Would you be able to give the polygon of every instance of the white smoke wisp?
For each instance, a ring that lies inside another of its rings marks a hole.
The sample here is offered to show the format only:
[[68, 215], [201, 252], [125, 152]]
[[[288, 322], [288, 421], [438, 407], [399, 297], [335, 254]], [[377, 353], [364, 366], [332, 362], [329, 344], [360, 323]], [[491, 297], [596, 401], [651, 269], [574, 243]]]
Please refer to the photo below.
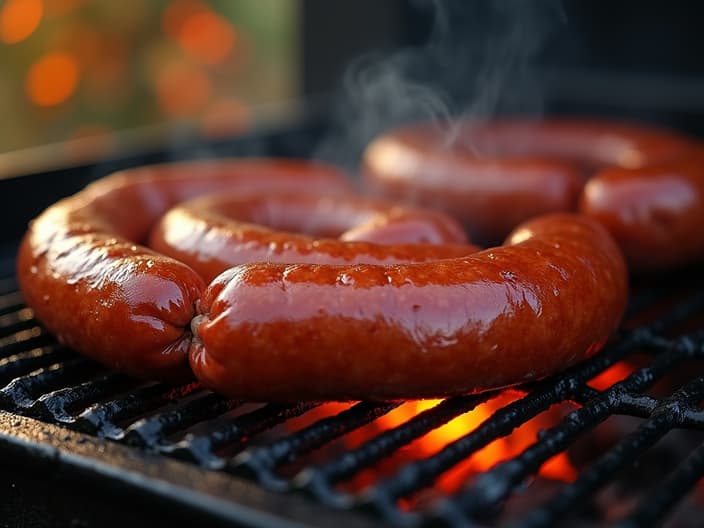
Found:
[[458, 117], [464, 122], [479, 122], [503, 113], [542, 114], [543, 102], [539, 80], [535, 72], [534, 60], [545, 46], [554, 30], [566, 24], [564, 12], [558, 0], [535, 2], [528, 0], [414, 0], [417, 6], [426, 10], [434, 18], [427, 43], [419, 47], [402, 49], [389, 55], [374, 54], [362, 57], [353, 63], [346, 72], [334, 111], [332, 131], [319, 146], [314, 157], [334, 161], [350, 168], [354, 167], [364, 146], [379, 133], [408, 122], [424, 121], [438, 124], [445, 135], [443, 145], [453, 144], [461, 130]]

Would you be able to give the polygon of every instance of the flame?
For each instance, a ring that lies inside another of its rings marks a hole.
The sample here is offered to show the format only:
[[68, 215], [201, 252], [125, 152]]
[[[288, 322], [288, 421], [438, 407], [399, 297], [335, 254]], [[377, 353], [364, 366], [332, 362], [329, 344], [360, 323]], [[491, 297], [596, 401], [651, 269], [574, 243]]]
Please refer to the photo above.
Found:
[[0, 39], [8, 44], [14, 44], [22, 41], [29, 37], [37, 28], [41, 21], [43, 14], [43, 4], [41, 0], [7, 0], [0, 11]]
[[48, 53], [35, 62], [30, 68], [26, 78], [26, 89], [29, 99], [38, 106], [54, 106], [66, 101], [76, 89], [78, 81], [78, 68], [77, 63], [73, 55], [66, 52], [57, 51]]
[[587, 383], [591, 387], [601, 391], [606, 390], [612, 386], [628, 377], [636, 368], [625, 360], [620, 362], [616, 363], [593, 378]]
[[[403, 465], [412, 461], [432, 456], [449, 444], [475, 430], [498, 410], [522, 396], [518, 391], [507, 390], [491, 400], [431, 431], [395, 452], [372, 467], [361, 472], [349, 481], [341, 485], [344, 490], [353, 491], [364, 489], [380, 479], [393, 474]], [[496, 439], [455, 466], [438, 478], [433, 492], [451, 493], [459, 489], [474, 475], [488, 470], [500, 462], [517, 455], [530, 445], [536, 442], [539, 432], [556, 424], [562, 416], [575, 408], [566, 403], [554, 407], [528, 421], [507, 436]], [[424, 400], [420, 401], [408, 401], [370, 424], [345, 435], [335, 448], [354, 449], [384, 431], [401, 425], [420, 413], [438, 404], [442, 400]], [[576, 480], [577, 472], [567, 454], [563, 452], [546, 461], [537, 473], [544, 478], [569, 482]], [[291, 422], [287, 428], [291, 431], [349, 408], [351, 404], [330, 403], [320, 407]], [[401, 501], [401, 507], [410, 507], [417, 498], [410, 501]]]
[[[438, 488], [448, 493], [455, 491], [474, 474], [486, 471], [498, 463], [517, 455], [528, 446], [536, 441], [539, 431], [553, 425], [561, 415], [558, 409], [553, 409], [539, 415], [524, 424], [505, 437], [496, 439], [457, 465], [440, 477], [436, 484]], [[475, 430], [498, 410], [522, 396], [521, 392], [509, 390], [458, 417], [409, 444], [405, 450], [414, 459], [433, 455], [452, 442]], [[575, 480], [577, 473], [566, 453], [560, 453], [545, 463], [540, 469], [538, 474], [543, 477], [570, 482]], [[410, 402], [401, 408], [399, 415], [387, 420], [388, 415], [379, 419], [380, 426], [386, 428], [395, 426], [399, 420], [407, 421], [420, 412], [437, 404], [441, 400], [429, 400], [418, 402]]]

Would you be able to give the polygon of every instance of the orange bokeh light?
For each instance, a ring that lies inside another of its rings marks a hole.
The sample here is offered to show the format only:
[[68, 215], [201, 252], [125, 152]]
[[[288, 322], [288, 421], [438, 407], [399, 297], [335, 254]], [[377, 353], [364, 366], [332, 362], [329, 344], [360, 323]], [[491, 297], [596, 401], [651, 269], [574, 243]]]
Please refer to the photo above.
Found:
[[238, 99], [232, 98], [227, 98], [214, 101], [208, 105], [201, 118], [201, 129], [204, 135], [211, 137], [218, 137], [225, 136], [242, 132], [251, 126], [252, 118], [252, 113], [250, 107], [244, 102]]
[[235, 40], [235, 31], [226, 19], [211, 11], [200, 11], [189, 16], [182, 25], [178, 35], [178, 41], [185, 52], [195, 59], [205, 64], [218, 64], [229, 56], [234, 46]]
[[77, 88], [79, 73], [76, 60], [70, 53], [56, 51], [48, 53], [35, 62], [29, 69], [26, 79], [26, 89], [29, 99], [35, 104], [41, 106], [54, 106], [66, 101]]
[[164, 32], [173, 38], [178, 38], [180, 32], [184, 24], [190, 17], [199, 13], [209, 11], [209, 7], [199, 0], [172, 0], [165, 9], [162, 16], [162, 26]]
[[156, 89], [159, 104], [165, 112], [173, 116], [185, 116], [199, 112], [207, 102], [211, 93], [211, 81], [200, 69], [184, 63], [172, 63], [161, 70], [156, 79]]
[[41, 0], [7, 0], [0, 10], [0, 39], [8, 44], [12, 44], [17, 43], [26, 39], [36, 30], [40, 23], [43, 15], [43, 5]]
[[53, 15], [63, 15], [81, 6], [86, 3], [86, 0], [45, 0], [46, 8], [47, 13]]

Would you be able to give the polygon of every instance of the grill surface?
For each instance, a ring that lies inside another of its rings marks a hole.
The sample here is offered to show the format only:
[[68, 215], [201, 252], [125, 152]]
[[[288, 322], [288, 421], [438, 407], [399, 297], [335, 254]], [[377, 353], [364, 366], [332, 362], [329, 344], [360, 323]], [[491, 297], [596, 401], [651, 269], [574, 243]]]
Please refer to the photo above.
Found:
[[[258, 405], [224, 400], [193, 383], [178, 387], [139, 383], [82, 358], [59, 344], [38, 325], [15, 287], [12, 253], [25, 222], [49, 203], [101, 175], [126, 166], [201, 155], [308, 155], [326, 129], [316, 125], [242, 138], [232, 143], [158, 153], [71, 169], [63, 169], [0, 182], [13, 203], [0, 210], [0, 222], [7, 225], [0, 267], [0, 412], [0, 485], [8, 499], [0, 502], [0, 526], [59, 526], [47, 513], [30, 513], [39, 501], [52, 502], [45, 507], [68, 526], [117, 526], [127, 508], [112, 496], [129, 497], [131, 508], [141, 505], [131, 526], [153, 526], [154, 521], [197, 519], [226, 525], [283, 526], [489, 526], [538, 527], [563, 522], [572, 526], [698, 526], [703, 507], [695, 485], [704, 473], [704, 411], [698, 406], [704, 395], [704, 279], [695, 269], [672, 277], [649, 278], [635, 285], [626, 322], [602, 353], [562, 374], [521, 388], [521, 397], [507, 404], [502, 391], [447, 399], [390, 427], [379, 423], [413, 403], [357, 402], [346, 408], [329, 405]], [[446, 492], [436, 484], [487, 445], [510, 434], [535, 417], [543, 419], [540, 434], [515, 456], [464, 480], [460, 486]], [[477, 427], [429, 453], [413, 451], [413, 442], [492, 400], [505, 402]], [[567, 452], [578, 473], [573, 483], [563, 483], [536, 476], [540, 467], [556, 454]], [[628, 377], [597, 389], [592, 379], [625, 361], [630, 365]], [[17, 493], [24, 482], [29, 492]], [[62, 475], [72, 475], [67, 485]]]
[[[349, 485], [358, 475], [400, 451], [412, 441], [497, 396], [497, 392], [448, 399], [393, 428], [377, 432], [354, 448], [345, 447], [339, 439], [405, 404], [361, 402], [337, 413], [325, 413], [325, 407], [310, 404], [258, 406], [222, 399], [193, 383], [179, 387], [140, 383], [106, 370], [60, 346], [33, 320], [31, 311], [23, 305], [7, 262], [0, 286], [0, 403], [1, 409], [130, 446], [131, 450], [183, 460], [236, 481], [246, 480], [266, 490], [291, 493], [306, 504], [321, 503], [330, 508], [359, 512], [359, 518], [403, 526], [493, 524], [527, 527], [550, 526], [559, 520], [578, 519], [586, 525], [606, 519], [621, 527], [650, 526], [660, 522], [689, 493], [704, 472], [704, 445], [700, 431], [704, 430], [704, 413], [698, 404], [704, 397], [704, 378], [701, 364], [704, 357], [704, 331], [701, 324], [704, 307], [704, 284], [672, 278], [661, 279], [658, 287], [637, 288], [631, 299], [628, 322], [601, 354], [567, 372], [525, 388], [524, 396], [498, 410], [479, 426], [430, 456], [405, 462], [361, 489]], [[403, 501], [427, 490], [442, 474], [494, 440], [507, 435], [522, 424], [556, 404], [571, 401], [575, 410], [557, 418], [528, 448], [467, 482], [459, 491], [402, 507]], [[595, 434], [602, 423], [615, 416], [636, 417], [623, 423], [610, 447], [591, 454], [572, 484], [551, 484], [550, 493], [532, 501], [527, 514], [510, 513], [513, 499], [529, 497], [539, 482], [528, 484], [543, 463], [556, 454], [574, 447], [584, 435]], [[691, 431], [679, 438], [670, 468], [656, 461], [654, 478], [633, 485], [639, 465], [653, 464], [649, 454], [663, 438], [676, 429]], [[635, 370], [625, 379], [601, 391], [588, 386], [588, 381], [623, 359], [631, 360]], [[617, 485], [625, 495], [614, 494], [604, 504], [603, 489]], [[310, 418], [293, 432], [288, 426], [296, 417]], [[146, 461], [159, 468], [161, 456]]]

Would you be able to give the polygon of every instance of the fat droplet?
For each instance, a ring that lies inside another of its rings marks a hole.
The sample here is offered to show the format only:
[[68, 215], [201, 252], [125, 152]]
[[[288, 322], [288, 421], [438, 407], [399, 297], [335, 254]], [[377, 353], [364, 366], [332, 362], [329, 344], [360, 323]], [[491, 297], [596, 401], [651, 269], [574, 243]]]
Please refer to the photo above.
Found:
[[515, 281], [516, 279], [516, 274], [510, 271], [500, 271], [500, 276], [508, 281]]
[[155, 264], [153, 260], [152, 259], [148, 259], [146, 263], [147, 268], [152, 268]]
[[38, 273], [38, 269], [37, 266], [33, 265], [30, 268], [30, 273], [32, 274], [36, 274]]
[[339, 282], [344, 285], [354, 285], [355, 283], [355, 279], [346, 273], [344, 273], [339, 276]]

